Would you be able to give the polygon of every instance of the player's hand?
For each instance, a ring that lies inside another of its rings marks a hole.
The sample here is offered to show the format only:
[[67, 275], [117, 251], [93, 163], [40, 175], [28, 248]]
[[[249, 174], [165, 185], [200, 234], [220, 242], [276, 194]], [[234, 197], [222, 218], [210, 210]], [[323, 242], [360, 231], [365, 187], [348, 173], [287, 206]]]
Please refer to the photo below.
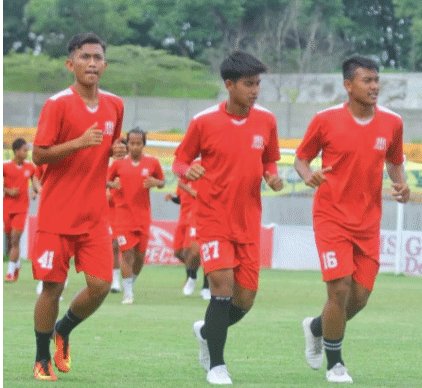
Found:
[[116, 177], [113, 181], [112, 184], [113, 182], [113, 188], [119, 190], [121, 189], [120, 177]]
[[9, 189], [8, 188], [7, 194], [12, 197], [14, 197], [18, 196], [19, 192], [19, 188], [18, 187], [14, 187]]
[[111, 150], [112, 148], [112, 154], [113, 158], [118, 159], [120, 159], [126, 156], [127, 150], [127, 148], [125, 144], [121, 142], [121, 139], [116, 139], [112, 145]]
[[268, 186], [274, 191], [281, 191], [283, 187], [283, 182], [279, 175], [271, 175], [268, 171], [264, 173], [264, 178]]
[[30, 193], [30, 197], [33, 201], [34, 200], [37, 198], [37, 193], [33, 190], [31, 190]]
[[199, 164], [193, 164], [188, 170], [185, 175], [185, 178], [189, 180], [195, 181], [199, 179], [205, 174], [205, 170], [203, 166]]
[[146, 178], [143, 183], [143, 187], [147, 189], [157, 186], [158, 186], [159, 182], [162, 182], [157, 179], [153, 177], [150, 176]]
[[98, 130], [97, 124], [98, 126], [97, 122], [94, 124], [85, 131], [83, 135], [79, 138], [80, 148], [86, 148], [94, 146], [98, 146], [102, 144], [103, 138], [103, 131], [99, 129]]
[[172, 200], [173, 196], [172, 194], [168, 193], [167, 193], [164, 198], [166, 200], [164, 201], [168, 201]]
[[314, 171], [310, 177], [304, 181], [306, 185], [307, 185], [313, 188], [316, 188], [326, 181], [326, 178], [325, 173], [332, 170], [331, 166], [324, 168], [320, 170]]
[[406, 203], [409, 201], [410, 197], [410, 189], [406, 183], [393, 183], [392, 185], [393, 191], [392, 195], [396, 201], [402, 203]]

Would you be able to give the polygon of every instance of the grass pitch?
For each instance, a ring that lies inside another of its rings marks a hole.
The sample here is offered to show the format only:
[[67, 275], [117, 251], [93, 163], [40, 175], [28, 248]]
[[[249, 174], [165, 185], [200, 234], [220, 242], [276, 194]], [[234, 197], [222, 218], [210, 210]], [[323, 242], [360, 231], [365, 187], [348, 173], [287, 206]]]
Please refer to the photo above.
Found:
[[[205, 379], [205, 373], [198, 364], [198, 348], [191, 329], [193, 321], [203, 319], [207, 304], [199, 295], [199, 288], [192, 297], [183, 297], [181, 290], [185, 276], [182, 267], [146, 266], [135, 284], [135, 305], [121, 305], [121, 294], [110, 294], [97, 312], [74, 330], [71, 336], [72, 370], [66, 374], [58, 373], [59, 382], [42, 382], [33, 380], [32, 371], [35, 355], [35, 341], [33, 329], [33, 310], [36, 299], [35, 289], [37, 282], [32, 279], [30, 263], [24, 262], [18, 283], [3, 284], [3, 386], [7, 388], [51, 386], [75, 388], [96, 387], [192, 388], [210, 386]], [[262, 270], [260, 288], [254, 307], [244, 319], [229, 329], [225, 358], [235, 386], [244, 388], [309, 387], [315, 388], [330, 386], [325, 381], [325, 369], [314, 371], [308, 367], [304, 358], [304, 344], [300, 322], [306, 316], [319, 314], [325, 299], [325, 287], [318, 272], [290, 272], [274, 270]], [[348, 324], [343, 347], [343, 356], [356, 387], [420, 388], [422, 384], [422, 279], [380, 274], [375, 289], [367, 307]], [[72, 298], [84, 285], [84, 277], [71, 268], [68, 287], [64, 291], [59, 317], [65, 313]], [[198, 283], [202, 282], [202, 273]]]

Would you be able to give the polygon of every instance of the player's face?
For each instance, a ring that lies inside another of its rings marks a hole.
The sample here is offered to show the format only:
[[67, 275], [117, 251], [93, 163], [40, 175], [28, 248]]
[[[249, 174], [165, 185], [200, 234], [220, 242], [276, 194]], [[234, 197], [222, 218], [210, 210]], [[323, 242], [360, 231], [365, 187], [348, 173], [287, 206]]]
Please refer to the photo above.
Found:
[[28, 152], [28, 146], [25, 144], [19, 148], [19, 149], [15, 151], [15, 155], [18, 159], [23, 160], [25, 160], [27, 158]]
[[231, 81], [226, 85], [231, 99], [234, 103], [246, 108], [251, 108], [255, 103], [258, 97], [260, 89], [260, 75], [255, 75], [253, 76], [242, 76], [236, 82]]
[[129, 136], [128, 143], [127, 143], [130, 156], [134, 159], [137, 159], [142, 156], [143, 148], [144, 148], [143, 137], [141, 134], [133, 133], [132, 132]]
[[104, 51], [100, 44], [95, 44], [87, 43], [80, 48], [75, 50], [71, 57], [66, 61], [66, 65], [70, 71], [74, 72], [77, 82], [83, 85], [88, 86], [97, 85], [100, 78], [107, 66], [107, 62], [105, 60], [105, 56]]
[[379, 91], [379, 76], [377, 72], [373, 70], [369, 70], [364, 68], [359, 67], [355, 71], [353, 79], [344, 81], [345, 87], [349, 94], [350, 98], [363, 105], [371, 106], [372, 105], [376, 105]]

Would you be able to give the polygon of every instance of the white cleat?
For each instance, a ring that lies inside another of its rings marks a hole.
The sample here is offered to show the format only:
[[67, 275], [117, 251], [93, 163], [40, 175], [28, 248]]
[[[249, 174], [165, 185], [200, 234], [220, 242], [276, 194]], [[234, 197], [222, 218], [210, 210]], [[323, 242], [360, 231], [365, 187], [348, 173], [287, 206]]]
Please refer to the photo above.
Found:
[[110, 290], [111, 293], [119, 293], [121, 292], [121, 288], [119, 284], [117, 283], [115, 284], [113, 283]]
[[186, 296], [192, 295], [193, 291], [194, 293], [196, 282], [198, 280], [189, 277], [188, 278], [183, 288], [183, 294]]
[[232, 381], [226, 367], [226, 365], [219, 365], [214, 367], [208, 372], [207, 377], [207, 381], [212, 384], [221, 385], [232, 385]]
[[134, 300], [133, 295], [124, 295], [123, 297], [122, 304], [126, 305], [129, 304], [133, 304]]
[[323, 353], [323, 337], [316, 337], [312, 334], [310, 326], [313, 319], [313, 317], [308, 317], [303, 320], [302, 325], [305, 337], [305, 342], [306, 346], [305, 351], [305, 355], [308, 365], [313, 369], [319, 369], [322, 367], [324, 358]]
[[205, 371], [209, 371], [210, 369], [210, 356], [208, 346], [206, 339], [202, 338], [200, 331], [203, 326], [205, 322], [203, 320], [199, 321], [198, 321], [193, 324], [193, 329], [194, 333], [199, 345], [199, 360], [200, 364]]
[[211, 293], [209, 288], [204, 288], [202, 289], [200, 294], [201, 294], [202, 299], [206, 300], [210, 300], [211, 298]]
[[337, 363], [335, 366], [326, 372], [326, 379], [328, 382], [339, 383], [353, 383], [353, 381], [351, 377], [348, 373], [348, 371], [346, 367], [340, 363]]

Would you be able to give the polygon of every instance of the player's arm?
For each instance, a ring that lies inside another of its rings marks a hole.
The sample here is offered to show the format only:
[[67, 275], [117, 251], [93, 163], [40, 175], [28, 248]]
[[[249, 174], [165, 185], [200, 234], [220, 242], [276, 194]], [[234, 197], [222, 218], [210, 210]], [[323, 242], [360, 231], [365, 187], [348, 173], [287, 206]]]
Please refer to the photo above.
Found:
[[148, 189], [153, 187], [162, 188], [163, 188], [165, 184], [165, 180], [161, 180], [151, 176], [147, 178], [146, 178], [143, 183], [143, 187]]
[[278, 174], [278, 169], [276, 163], [277, 162], [268, 162], [270, 163], [264, 164], [264, 178], [268, 186], [274, 191], [281, 191], [283, 187], [283, 182], [282, 180]]
[[322, 170], [312, 171], [310, 165], [310, 161], [305, 159], [301, 159], [296, 156], [294, 163], [294, 166], [300, 177], [302, 178], [306, 185], [316, 189], [318, 187], [327, 180], [325, 173], [332, 170], [331, 166], [320, 169]]
[[180, 198], [179, 196], [174, 194], [169, 193], [165, 195], [165, 200], [167, 201], [171, 200], [174, 203], [180, 205]]
[[404, 165], [402, 164], [397, 165], [386, 161], [387, 172], [390, 178], [393, 182], [392, 186], [393, 190], [393, 196], [398, 202], [403, 203], [407, 203], [410, 198], [410, 189], [407, 184], [406, 173], [405, 175]]
[[46, 147], [44, 146], [38, 146], [34, 145], [32, 156], [33, 162], [37, 165], [57, 163], [74, 152], [80, 149], [101, 145], [103, 138], [103, 132], [97, 128], [97, 123], [95, 123], [85, 131], [83, 135], [78, 138], [70, 140], [70, 141], [63, 143]]
[[116, 189], [120, 190], [121, 188], [120, 177], [116, 176], [113, 180], [108, 180], [106, 183], [106, 188], [109, 189]]
[[19, 188], [17, 187], [9, 188], [5, 186], [3, 186], [3, 190], [4, 194], [8, 195], [12, 197], [16, 197], [19, 193]]
[[32, 178], [32, 190], [37, 194], [39, 194], [41, 191], [41, 183], [39, 179], [34, 175]]
[[185, 191], [193, 197], [195, 197], [196, 199], [197, 194], [196, 190], [193, 189], [188, 185], [184, 183], [179, 180], [178, 182], [178, 186], [183, 190]]

